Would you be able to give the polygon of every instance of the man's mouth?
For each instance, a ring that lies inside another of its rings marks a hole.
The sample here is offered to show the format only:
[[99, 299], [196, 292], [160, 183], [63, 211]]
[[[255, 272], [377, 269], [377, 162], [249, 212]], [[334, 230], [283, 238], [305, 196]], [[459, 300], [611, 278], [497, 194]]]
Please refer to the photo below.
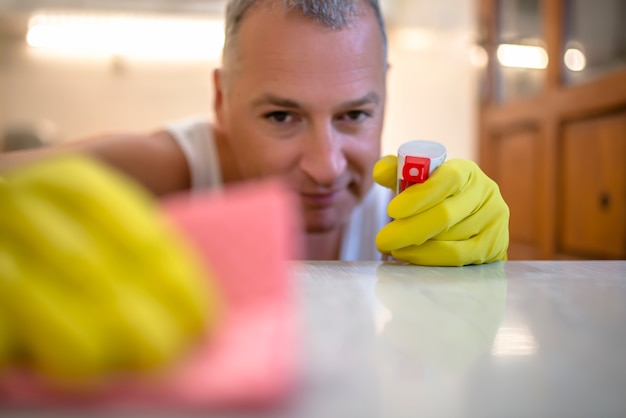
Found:
[[337, 191], [327, 192], [305, 193], [304, 192], [300, 193], [303, 203], [307, 206], [313, 208], [322, 208], [330, 206], [334, 204], [339, 196], [340, 192], [338, 189]]

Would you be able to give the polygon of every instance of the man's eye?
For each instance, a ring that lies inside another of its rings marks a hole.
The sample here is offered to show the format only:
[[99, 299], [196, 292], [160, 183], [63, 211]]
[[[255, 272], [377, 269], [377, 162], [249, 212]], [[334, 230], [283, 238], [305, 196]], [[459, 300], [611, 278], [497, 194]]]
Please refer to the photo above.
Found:
[[266, 113], [265, 118], [271, 121], [279, 123], [285, 123], [289, 122], [293, 119], [291, 114], [289, 112], [281, 111], [273, 111], [275, 112]]
[[347, 112], [345, 114], [340, 117], [340, 119], [351, 122], [360, 122], [364, 120], [366, 118], [370, 116], [367, 112], [360, 110], [355, 110]]

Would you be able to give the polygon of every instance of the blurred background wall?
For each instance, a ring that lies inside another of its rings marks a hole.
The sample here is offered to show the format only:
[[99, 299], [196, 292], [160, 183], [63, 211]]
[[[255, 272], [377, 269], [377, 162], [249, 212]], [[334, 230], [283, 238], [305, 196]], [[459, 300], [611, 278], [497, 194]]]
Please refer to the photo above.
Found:
[[[57, 19], [65, 13], [98, 16], [131, 16], [135, 18], [161, 19], [165, 26], [153, 35], [158, 37], [168, 32], [167, 21], [183, 19], [219, 28], [224, 0], [0, 0], [0, 132], [17, 137], [33, 132], [45, 142], [73, 140], [108, 131], [155, 129], [167, 121], [189, 115], [210, 114], [212, 98], [211, 72], [219, 63], [219, 50], [222, 40], [209, 29], [187, 46], [196, 53], [168, 55], [165, 40], [160, 52], [150, 56], [129, 51], [103, 52], [92, 46], [78, 54], [30, 46], [26, 39], [30, 19], [44, 10]], [[476, 68], [472, 63], [472, 45], [474, 41], [474, 1], [460, 0], [382, 0], [382, 5], [388, 27], [391, 70], [389, 76], [388, 109], [383, 141], [383, 152], [393, 154], [399, 144], [410, 139], [431, 139], [445, 143], [451, 157], [476, 158]]]

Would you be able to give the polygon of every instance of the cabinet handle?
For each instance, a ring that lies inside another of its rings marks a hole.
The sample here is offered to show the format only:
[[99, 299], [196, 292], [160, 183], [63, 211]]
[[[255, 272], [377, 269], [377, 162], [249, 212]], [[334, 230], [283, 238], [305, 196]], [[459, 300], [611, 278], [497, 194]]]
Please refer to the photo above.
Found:
[[609, 193], [604, 192], [600, 194], [599, 203], [602, 209], [607, 209], [609, 208], [611, 203], [611, 198]]

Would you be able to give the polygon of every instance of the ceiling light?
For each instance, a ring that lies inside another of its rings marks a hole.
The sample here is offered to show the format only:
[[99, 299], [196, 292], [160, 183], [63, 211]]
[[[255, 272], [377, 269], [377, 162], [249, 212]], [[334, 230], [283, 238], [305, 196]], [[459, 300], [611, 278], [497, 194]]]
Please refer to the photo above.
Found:
[[587, 62], [586, 57], [583, 52], [579, 49], [575, 48], [570, 48], [565, 51], [564, 57], [564, 62], [567, 68], [571, 71], [578, 72], [583, 71], [586, 67]]
[[116, 55], [145, 58], [184, 59], [198, 59], [215, 60], [219, 59], [224, 42], [223, 23], [218, 20], [177, 17], [157, 17], [148, 15], [67, 13], [61, 14], [44, 13], [36, 15], [31, 18], [27, 35], [27, 42], [32, 47], [68, 52], [81, 55]]
[[497, 58], [501, 65], [507, 67], [533, 69], [546, 69], [548, 62], [548, 55], [545, 49], [540, 46], [536, 46], [509, 44], [500, 44], [497, 50]]

